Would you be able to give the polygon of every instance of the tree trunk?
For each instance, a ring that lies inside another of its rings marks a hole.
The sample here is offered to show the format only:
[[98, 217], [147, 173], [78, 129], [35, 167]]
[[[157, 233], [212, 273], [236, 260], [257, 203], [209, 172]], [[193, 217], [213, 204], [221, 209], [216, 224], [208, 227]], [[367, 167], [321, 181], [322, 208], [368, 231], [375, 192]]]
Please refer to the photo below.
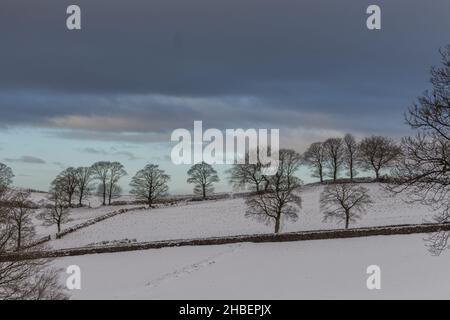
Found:
[[84, 194], [84, 190], [82, 189], [80, 190], [79, 203], [79, 207], [82, 207], [82, 202]]
[[111, 205], [113, 189], [114, 184], [113, 186], [112, 182], [109, 186], [109, 190], [108, 201], [108, 205]]
[[323, 169], [321, 165], [319, 168], [320, 183], [322, 184], [323, 182]]
[[19, 226], [17, 233], [18, 231], [17, 246], [17, 250], [18, 252], [21, 248], [21, 229]]
[[378, 182], [379, 178], [379, 169], [377, 169], [375, 168], [376, 179]]
[[348, 210], [346, 210], [346, 216], [345, 225], [345, 229], [348, 229], [349, 226], [349, 222], [350, 214]]
[[265, 178], [266, 181], [264, 189], [264, 191], [267, 191], [269, 187], [269, 181], [266, 179]]
[[149, 188], [147, 196], [147, 203], [149, 208], [153, 207], [152, 206], [152, 190], [153, 189]]
[[71, 209], [72, 206], [72, 201], [73, 195], [74, 194], [70, 193], [68, 195], [68, 204]]
[[207, 199], [206, 198], [206, 186], [204, 185], [202, 185], [202, 188], [203, 200]]
[[105, 206], [106, 204], [106, 182], [104, 182], [103, 185], [103, 201], [102, 205]]
[[282, 217], [277, 217], [275, 223], [274, 233], [277, 234], [279, 233], [280, 227], [280, 218]]
[[350, 171], [350, 181], [353, 182], [353, 159], [350, 159], [349, 169]]
[[61, 231], [61, 223], [59, 220], [57, 223], [57, 228], [59, 234]]

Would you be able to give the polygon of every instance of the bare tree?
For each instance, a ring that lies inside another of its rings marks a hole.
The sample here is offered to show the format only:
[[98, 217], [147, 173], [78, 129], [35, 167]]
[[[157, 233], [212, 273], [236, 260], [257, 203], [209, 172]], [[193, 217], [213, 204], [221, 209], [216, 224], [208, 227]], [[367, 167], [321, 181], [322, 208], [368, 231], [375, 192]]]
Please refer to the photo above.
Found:
[[361, 216], [372, 203], [372, 202], [368, 193], [368, 189], [359, 185], [350, 183], [344, 183], [342, 184], [335, 184], [326, 186], [320, 197], [320, 205], [324, 215], [324, 221], [333, 220], [345, 223], [345, 228], [348, 229], [350, 222], [353, 222], [360, 218]]
[[44, 210], [39, 213], [38, 217], [43, 221], [45, 225], [57, 225], [57, 233], [61, 232], [61, 225], [66, 222], [70, 221], [69, 216], [69, 203], [65, 191], [57, 184], [52, 186], [51, 190], [49, 192], [49, 198], [50, 204], [48, 204]]
[[[20, 300], [27, 299], [31, 300], [56, 299], [66, 299], [67, 296], [61, 285], [58, 284], [57, 273], [48, 267], [48, 261], [42, 260], [6, 261], [0, 259], [0, 300]], [[11, 217], [11, 206], [0, 206], [0, 258], [5, 254], [13, 250], [17, 247], [17, 226], [15, 226], [14, 221]], [[11, 198], [5, 199], [4, 196], [10, 196], [11, 192], [3, 192], [0, 196], [0, 202], [5, 202], [12, 203]], [[32, 249], [37, 251], [37, 248]]]
[[94, 178], [100, 182], [98, 189], [102, 192], [101, 196], [103, 201], [102, 204], [105, 205], [108, 198], [108, 204], [111, 204], [114, 193], [115, 195], [120, 189], [118, 183], [121, 178], [128, 174], [125, 170], [123, 165], [118, 162], [101, 161], [94, 164], [91, 168], [92, 173]]
[[423, 238], [426, 243], [426, 247], [427, 246], [430, 253], [435, 256], [439, 256], [444, 250], [446, 250], [450, 249], [450, 246], [448, 242], [450, 238], [450, 232], [446, 231], [440, 231], [430, 234], [427, 238]]
[[70, 167], [61, 172], [52, 183], [55, 187], [59, 189], [65, 193], [67, 201], [69, 207], [72, 207], [73, 199], [77, 189], [78, 181], [78, 177], [76, 169], [72, 167]]
[[[448, 222], [450, 218], [450, 44], [440, 51], [442, 58], [441, 66], [431, 68], [431, 79], [432, 89], [424, 93], [409, 109], [406, 118], [409, 125], [418, 132], [415, 136], [402, 139], [401, 147], [403, 154], [392, 173], [395, 182], [388, 187], [394, 192], [407, 192], [411, 201], [418, 201], [432, 207], [437, 213], [433, 219], [439, 223]], [[429, 250], [434, 254], [439, 254], [448, 247], [449, 232], [439, 232], [433, 234], [427, 239]]]
[[[116, 185], [113, 186], [112, 189], [108, 187], [108, 188], [106, 191], [106, 197], [108, 200], [108, 205], [112, 205], [113, 204], [113, 200], [116, 199], [120, 198], [122, 194], [122, 190], [121, 186], [116, 184]], [[100, 183], [97, 187], [96, 195], [100, 197], [102, 197], [104, 193], [103, 187]]]
[[87, 197], [88, 197], [90, 193], [92, 190], [91, 181], [92, 183], [92, 171], [91, 167], [78, 167], [76, 170], [76, 178], [77, 182], [76, 187], [76, 193], [78, 196], [78, 203], [80, 207], [83, 205], [83, 200]]
[[303, 156], [305, 163], [314, 169], [312, 176], [319, 178], [321, 183], [323, 183], [324, 176], [325, 158], [325, 151], [323, 145], [324, 144], [320, 142], [316, 142], [311, 144]]
[[433, 67], [431, 70], [431, 83], [434, 88], [430, 91], [426, 91], [411, 108], [409, 108], [406, 120], [412, 128], [421, 130], [426, 133], [430, 133], [437, 137], [439, 136], [445, 140], [450, 140], [450, 45], [440, 50], [442, 59], [440, 67]]
[[[229, 181], [235, 189], [243, 189], [250, 186], [250, 190], [255, 191], [258, 193], [267, 189], [268, 185], [268, 181], [267, 177], [263, 173], [263, 168], [265, 167], [261, 162], [259, 156], [259, 150], [247, 152], [245, 155], [244, 163], [237, 163], [232, 166], [233, 167], [226, 172], [229, 176]], [[256, 158], [256, 163], [252, 163], [251, 158], [252, 157]], [[250, 153], [255, 153], [253, 155]]]
[[16, 250], [21, 250], [23, 244], [32, 240], [35, 234], [35, 229], [32, 220], [32, 215], [34, 212], [33, 208], [33, 204], [29, 198], [31, 193], [23, 191], [14, 191], [11, 199], [10, 200], [10, 217], [14, 230], [14, 237], [16, 241]]
[[210, 164], [203, 162], [196, 164], [191, 167], [188, 172], [189, 177], [187, 180], [188, 183], [194, 184], [194, 194], [199, 195], [205, 200], [208, 195], [214, 192], [213, 184], [219, 182], [219, 178], [216, 171]]
[[347, 133], [344, 137], [343, 141], [344, 145], [344, 161], [345, 165], [348, 170], [348, 174], [350, 178], [350, 181], [353, 181], [353, 179], [358, 173], [356, 169], [357, 158], [358, 154], [358, 144], [355, 139], [353, 135]]
[[2, 189], [8, 187], [12, 182], [12, 180], [14, 176], [12, 169], [2, 163], [0, 163], [0, 189]]
[[[0, 262], [0, 300], [66, 300], [68, 296], [64, 288], [59, 284], [58, 277], [58, 272], [49, 266], [49, 260], [37, 260], [9, 261]], [[8, 230], [8, 226], [0, 222], [0, 257], [4, 254], [8, 252], [9, 242], [13, 240], [12, 233]]]
[[106, 206], [107, 189], [108, 191], [107, 182], [108, 184], [110, 165], [111, 167], [111, 163], [106, 161], [103, 161], [93, 164], [91, 168], [93, 175], [94, 178], [99, 181], [101, 187], [102, 193], [102, 204]]
[[0, 164], [0, 249], [5, 248], [5, 244], [10, 244], [10, 240], [13, 235], [13, 230], [10, 217], [10, 204], [13, 193], [9, 186], [12, 182], [12, 178], [13, 174], [11, 169], [5, 165]]
[[393, 183], [388, 186], [388, 189], [396, 193], [402, 192], [406, 192], [410, 200], [420, 202], [424, 204], [432, 206], [435, 210], [440, 212], [435, 218], [441, 222], [447, 221], [450, 215], [450, 141], [445, 140], [442, 136], [430, 135], [420, 133], [413, 137], [407, 137], [402, 139], [402, 157], [397, 162], [395, 167], [392, 171]]
[[162, 197], [167, 194], [168, 188], [168, 182], [170, 179], [169, 175], [165, 174], [164, 170], [159, 169], [159, 165], [149, 164], [145, 166], [145, 168], [137, 172], [135, 176], [132, 179], [130, 184], [131, 188], [131, 194], [135, 195], [140, 199], [145, 200], [150, 208], [154, 202], [156, 200]]
[[118, 184], [119, 180], [124, 176], [128, 174], [127, 173], [124, 169], [124, 167], [121, 163], [117, 162], [112, 162], [110, 165], [109, 171], [109, 175], [108, 179], [109, 179], [107, 186], [108, 204], [111, 205], [113, 197], [115, 197], [120, 196], [121, 192], [121, 188]]
[[[431, 206], [437, 213], [434, 218], [436, 222], [448, 222], [450, 218], [450, 45], [441, 51], [442, 59], [442, 65], [431, 69], [431, 78], [432, 90], [425, 92], [409, 110], [406, 118], [411, 127], [419, 132], [415, 136], [401, 139], [402, 156], [392, 171], [394, 183], [389, 186], [391, 191], [398, 192], [406, 192], [412, 201], [418, 201]], [[430, 236], [431, 249], [438, 253], [447, 246], [448, 235], [444, 232]]]
[[392, 167], [399, 158], [401, 154], [401, 148], [395, 144], [393, 140], [389, 138], [380, 136], [370, 136], [372, 137], [367, 137], [362, 140], [359, 145], [359, 156], [362, 166], [366, 169], [373, 169], [377, 180], [379, 180], [381, 170], [387, 168]]
[[246, 217], [254, 218], [268, 224], [274, 224], [274, 233], [279, 233], [281, 226], [282, 219], [291, 220], [295, 221], [298, 217], [297, 213], [301, 207], [301, 198], [297, 193], [301, 185], [301, 180], [294, 175], [301, 163], [301, 156], [293, 150], [281, 149], [279, 155], [279, 164], [277, 172], [272, 176], [268, 176], [269, 184], [265, 192], [256, 194], [248, 198], [246, 201], [247, 208], [246, 213]]
[[335, 183], [336, 181], [340, 170], [342, 165], [344, 161], [344, 155], [343, 140], [340, 138], [328, 138], [323, 144], [325, 155], [325, 162], [327, 167], [330, 171], [330, 175]]

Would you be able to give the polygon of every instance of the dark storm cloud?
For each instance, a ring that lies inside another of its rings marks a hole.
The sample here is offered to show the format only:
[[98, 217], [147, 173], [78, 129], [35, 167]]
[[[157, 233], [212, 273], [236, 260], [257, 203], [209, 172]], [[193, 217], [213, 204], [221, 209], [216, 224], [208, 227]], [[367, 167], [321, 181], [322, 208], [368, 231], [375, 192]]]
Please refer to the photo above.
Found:
[[[65, 27], [65, 8], [73, 2], [42, 0], [2, 0], [0, 14], [2, 41], [0, 55], [0, 126], [25, 124], [72, 129], [76, 131], [61, 133], [69, 137], [112, 138], [116, 132], [159, 132], [179, 127], [191, 126], [193, 120], [204, 120], [213, 127], [254, 125], [326, 127], [336, 129], [352, 128], [363, 131], [393, 131], [402, 125], [402, 113], [412, 100], [426, 88], [429, 67], [438, 62], [437, 50], [448, 43], [450, 2], [446, 0], [359, 1], [355, 0], [161, 0], [142, 1], [104, 0], [76, 1], [82, 8], [82, 31], [67, 31]], [[382, 9], [382, 31], [368, 31], [365, 26], [365, 10], [369, 4], [379, 4]]]

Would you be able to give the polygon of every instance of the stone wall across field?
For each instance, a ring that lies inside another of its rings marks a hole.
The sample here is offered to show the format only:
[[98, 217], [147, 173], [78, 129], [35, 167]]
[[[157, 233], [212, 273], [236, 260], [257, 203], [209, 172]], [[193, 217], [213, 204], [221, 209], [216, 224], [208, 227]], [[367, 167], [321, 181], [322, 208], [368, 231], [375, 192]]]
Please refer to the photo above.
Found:
[[429, 233], [446, 231], [450, 231], [450, 223], [442, 224], [395, 225], [391, 226], [347, 229], [298, 232], [275, 234], [263, 234], [223, 237], [160, 241], [106, 246], [85, 247], [50, 251], [42, 251], [19, 253], [13, 253], [1, 256], [0, 261], [10, 261], [71, 256], [91, 254], [120, 252], [164, 248], [168, 247], [191, 246], [214, 245], [228, 244], [246, 242], [260, 243], [269, 242], [279, 242], [298, 241], [313, 240], [336, 239], [388, 235], [399, 235], [421, 233]]
[[143, 206], [143, 207], [132, 208], [128, 209], [122, 209], [114, 211], [98, 217], [96, 218], [91, 219], [83, 223], [74, 226], [63, 230], [60, 232], [56, 234], [56, 238], [58, 239], [70, 233], [72, 233], [80, 229], [85, 228], [89, 226], [99, 222], [121, 214], [126, 213], [131, 211], [142, 210], [146, 209], [147, 208]]
[[51, 236], [49, 235], [40, 238], [28, 244], [23, 248], [25, 249], [29, 249], [43, 244], [51, 240]]

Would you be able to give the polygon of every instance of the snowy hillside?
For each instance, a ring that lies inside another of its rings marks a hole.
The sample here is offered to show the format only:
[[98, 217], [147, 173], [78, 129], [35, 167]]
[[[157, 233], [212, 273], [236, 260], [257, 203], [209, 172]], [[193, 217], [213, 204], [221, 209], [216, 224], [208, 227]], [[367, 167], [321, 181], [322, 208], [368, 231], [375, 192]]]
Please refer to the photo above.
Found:
[[[69, 292], [73, 299], [283, 299], [298, 299], [331, 298], [346, 299], [435, 298], [448, 298], [450, 294], [450, 280], [448, 276], [449, 254], [445, 253], [438, 257], [432, 256], [427, 252], [422, 239], [426, 235], [409, 235], [405, 236], [383, 236], [364, 238], [257, 244], [248, 243], [216, 246], [171, 248], [121, 253], [82, 256], [57, 259], [53, 262], [54, 266], [64, 269], [73, 264], [80, 266], [82, 274], [82, 289]], [[368, 290], [366, 286], [366, 268], [374, 264], [381, 268], [381, 290]], [[65, 273], [61, 270], [61, 283], [65, 282]]]
[[[243, 199], [232, 199], [213, 201], [197, 202], [182, 206], [132, 212], [114, 217], [91, 226], [77, 231], [51, 243], [52, 248], [69, 248], [97, 244], [104, 241], [118, 241], [126, 239], [140, 241], [166, 240], [175, 239], [262, 233], [269, 233], [273, 232], [272, 226], [267, 226], [257, 221], [245, 217], [245, 203]], [[364, 184], [370, 191], [374, 204], [360, 221], [349, 226], [358, 227], [418, 223], [430, 220], [434, 213], [430, 208], [416, 203], [408, 205], [401, 196], [393, 197], [378, 184]], [[302, 192], [303, 205], [298, 221], [285, 223], [282, 232], [310, 230], [341, 228], [344, 226], [333, 223], [322, 223], [323, 216], [319, 207], [319, 196], [324, 186], [307, 186]]]

